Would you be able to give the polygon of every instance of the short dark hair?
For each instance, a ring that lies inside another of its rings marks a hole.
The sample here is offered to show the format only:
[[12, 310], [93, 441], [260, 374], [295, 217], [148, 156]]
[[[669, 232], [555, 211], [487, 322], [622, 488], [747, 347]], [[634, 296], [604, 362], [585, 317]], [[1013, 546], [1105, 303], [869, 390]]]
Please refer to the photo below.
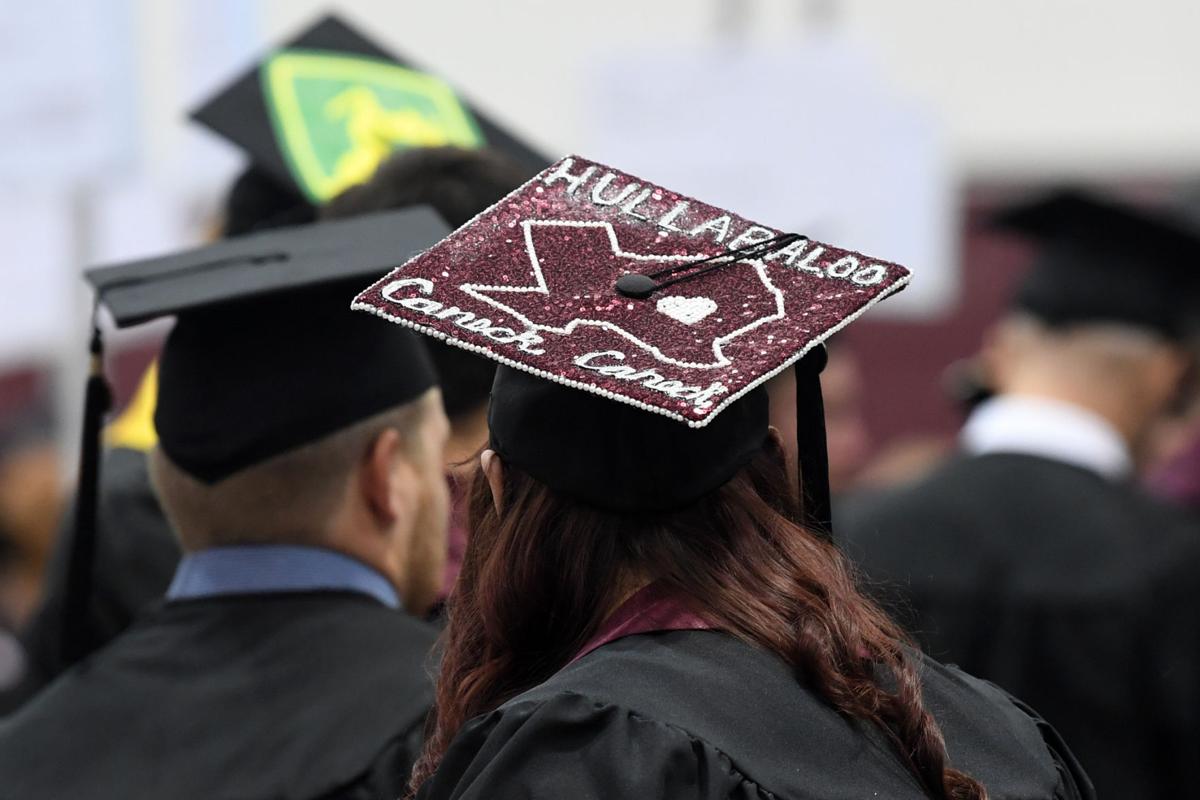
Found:
[[406, 149], [381, 163], [370, 180], [350, 188], [330, 201], [320, 212], [323, 219], [339, 219], [380, 210], [400, 208], [422, 204], [431, 205], [451, 227], [459, 227], [521, 185], [533, 175], [498, 151], [488, 149], [470, 150], [453, 147]]
[[[320, 212], [321, 219], [341, 219], [371, 212], [425, 204], [433, 207], [450, 226], [459, 227], [504, 197], [532, 177], [532, 173], [501, 153], [489, 149], [473, 150], [446, 147], [407, 150], [394, 155], [380, 165], [371, 179], [348, 189], [328, 203]], [[451, 421], [486, 404], [495, 374], [495, 362], [428, 338], [425, 342], [439, 376], [445, 412]]]
[[316, 217], [316, 209], [295, 190], [289, 187], [257, 166], [251, 165], [238, 176], [226, 194], [223, 210], [222, 237], [227, 238], [268, 229], [312, 222]]

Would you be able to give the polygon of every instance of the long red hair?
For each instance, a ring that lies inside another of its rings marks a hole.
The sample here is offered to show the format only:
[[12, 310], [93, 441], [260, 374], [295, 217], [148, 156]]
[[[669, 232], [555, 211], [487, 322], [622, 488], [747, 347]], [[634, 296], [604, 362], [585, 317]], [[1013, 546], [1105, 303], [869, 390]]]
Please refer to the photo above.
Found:
[[503, 515], [496, 512], [486, 479], [477, 472], [470, 493], [471, 536], [457, 586], [450, 600], [433, 727], [410, 784], [414, 790], [432, 775], [456, 733], [466, 722], [551, 677], [594, 635], [628, 587], [630, 578], [659, 580], [693, 603], [723, 631], [775, 653], [794, 666], [797, 678], [841, 713], [874, 724], [889, 737], [898, 755], [932, 797], [953, 800], [986, 800], [987, 792], [977, 781], [950, 767], [940, 729], [922, 701], [920, 682], [906, 637], [884, 612], [858, 591], [851, 569], [837, 548], [802, 528], [793, 495], [784, 484], [778, 448], [768, 448], [731, 481], [688, 508], [672, 513], [634, 515], [607, 513], [564, 498], [510, 465], [504, 465]]

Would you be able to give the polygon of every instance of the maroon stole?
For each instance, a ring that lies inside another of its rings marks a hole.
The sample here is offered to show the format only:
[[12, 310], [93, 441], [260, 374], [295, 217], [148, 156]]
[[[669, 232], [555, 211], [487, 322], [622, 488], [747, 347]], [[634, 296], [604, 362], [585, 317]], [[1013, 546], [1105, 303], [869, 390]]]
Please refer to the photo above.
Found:
[[604, 621], [596, 635], [579, 650], [570, 663], [573, 663], [596, 649], [620, 638], [643, 633], [686, 630], [712, 630], [715, 626], [688, 608], [679, 597], [660, 582], [652, 582], [635, 593]]

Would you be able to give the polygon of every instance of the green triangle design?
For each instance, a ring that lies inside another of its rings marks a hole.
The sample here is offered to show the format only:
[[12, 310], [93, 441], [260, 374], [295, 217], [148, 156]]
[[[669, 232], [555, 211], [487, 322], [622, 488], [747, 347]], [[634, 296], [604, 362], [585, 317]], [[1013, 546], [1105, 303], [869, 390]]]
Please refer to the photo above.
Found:
[[409, 148], [451, 145], [468, 148], [480, 147], [486, 142], [472, 116], [444, 80], [384, 60], [337, 53], [288, 49], [276, 52], [265, 64], [261, 73], [264, 93], [279, 147], [298, 185], [314, 203], [323, 203], [350, 186], [368, 179], [380, 162], [392, 152]]

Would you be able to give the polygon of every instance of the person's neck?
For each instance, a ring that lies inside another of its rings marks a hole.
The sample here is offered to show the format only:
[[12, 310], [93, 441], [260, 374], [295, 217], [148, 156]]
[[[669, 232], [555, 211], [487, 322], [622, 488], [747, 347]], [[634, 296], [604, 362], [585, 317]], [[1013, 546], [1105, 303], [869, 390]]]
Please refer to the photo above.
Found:
[[365, 509], [359, 509], [357, 514], [346, 513], [335, 518], [327, 534], [318, 546], [333, 550], [361, 562], [386, 577], [402, 598], [405, 594], [402, 577], [403, 568], [394, 549], [387, 546], [388, 537], [372, 528], [374, 522]]
[[348, 557], [360, 562], [387, 577], [398, 591], [402, 588], [396, 584], [398, 572], [394, 566], [388, 563], [385, 552], [362, 546], [360, 537], [338, 536], [335, 531], [320, 537], [310, 536], [291, 538], [284, 537], [230, 538], [217, 541], [198, 539], [181, 535], [180, 542], [184, 554], [192, 554], [211, 550], [234, 547], [257, 547], [306, 548], [329, 551]]
[[1120, 436], [1131, 452], [1136, 452], [1145, 434], [1147, 414], [1135, 397], [1135, 392], [1112, 386], [1083, 385], [1072, 383], [1015, 383], [1000, 394], [1047, 400], [1073, 406], [1096, 416], [1113, 428]]
[[1004, 453], [1026, 454], [1076, 466], [1113, 480], [1126, 480], [1133, 474], [1136, 466], [1130, 450], [1119, 431], [1103, 416], [1089, 409], [1058, 397], [1004, 392], [986, 401], [973, 411], [960, 433], [960, 443], [965, 453], [976, 456]]
[[617, 580], [618, 586], [602, 618], [606, 621], [637, 593], [653, 582], [652, 578], [640, 573], [624, 573]]

